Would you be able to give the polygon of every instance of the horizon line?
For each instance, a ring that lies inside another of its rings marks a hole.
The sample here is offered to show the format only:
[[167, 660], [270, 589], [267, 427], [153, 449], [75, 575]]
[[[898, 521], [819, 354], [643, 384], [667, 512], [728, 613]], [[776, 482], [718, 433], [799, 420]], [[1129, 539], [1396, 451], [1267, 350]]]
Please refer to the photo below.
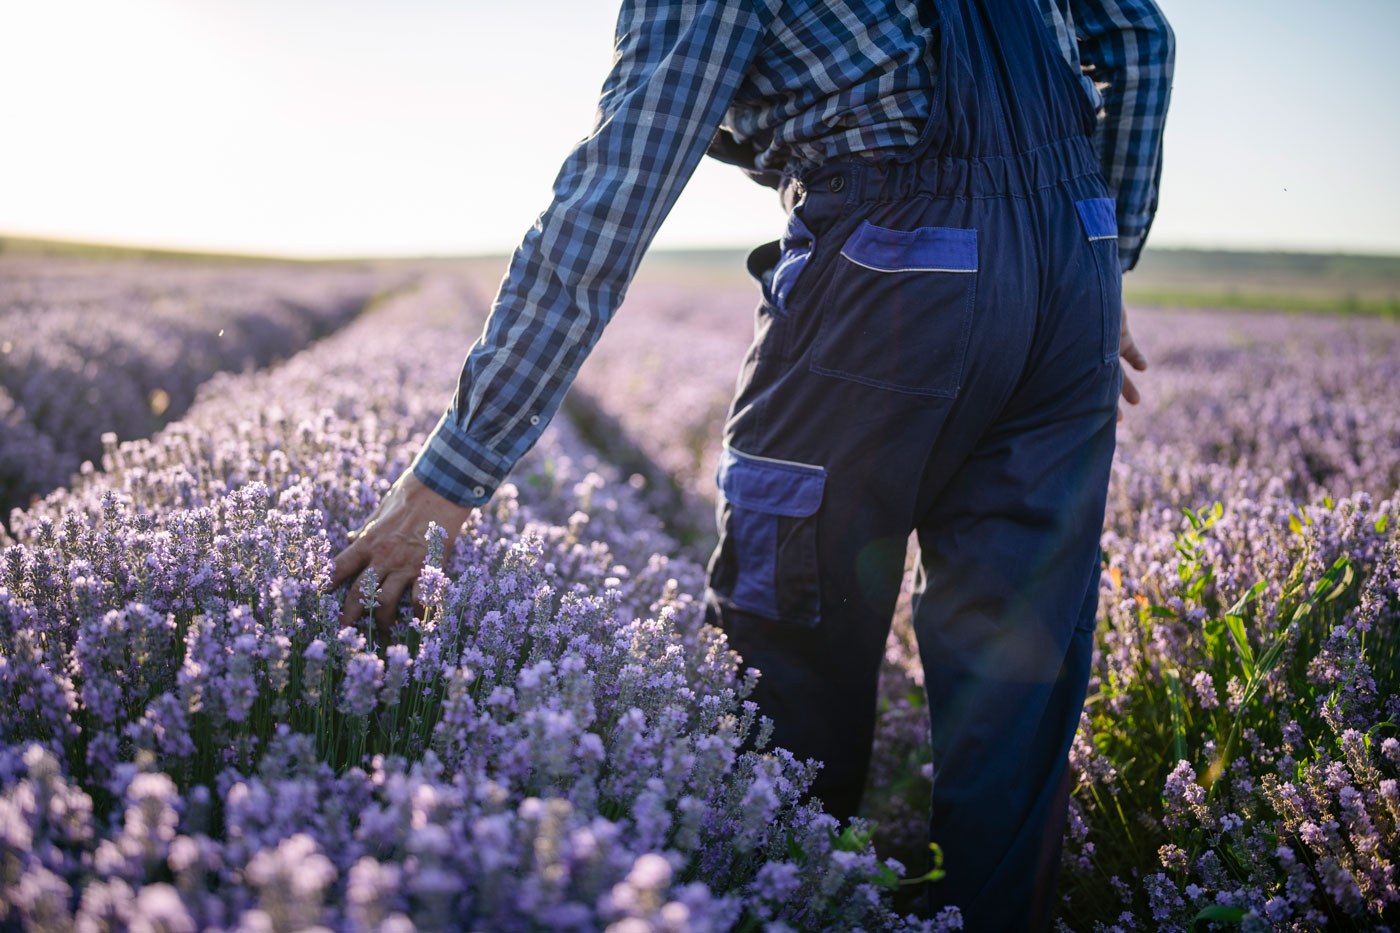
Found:
[[[359, 254], [265, 252], [128, 241], [74, 239], [0, 230], [0, 256], [11, 253], [58, 254], [111, 254], [111, 258], [129, 257], [306, 263], [326, 262], [333, 263], [411, 261], [486, 260], [508, 259], [514, 250]], [[1351, 257], [1369, 259], [1400, 259], [1400, 252], [1323, 249], [1271, 246], [1149, 245], [1144, 253], [1205, 253], [1251, 255], [1281, 255]], [[654, 246], [645, 255], [716, 254], [747, 252], [752, 245]]]

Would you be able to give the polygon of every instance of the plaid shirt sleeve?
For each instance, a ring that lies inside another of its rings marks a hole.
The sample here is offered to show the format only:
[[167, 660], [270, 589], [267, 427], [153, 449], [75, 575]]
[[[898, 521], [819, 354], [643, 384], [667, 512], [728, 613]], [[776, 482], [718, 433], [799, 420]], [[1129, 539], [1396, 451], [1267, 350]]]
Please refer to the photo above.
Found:
[[1116, 200], [1120, 263], [1125, 271], [1136, 264], [1156, 210], [1162, 158], [1162, 140], [1172, 81], [1175, 41], [1172, 29], [1152, 0], [1073, 0], [1072, 9], [1080, 59], [1085, 72], [1099, 87], [1104, 107], [1096, 138], [1105, 179]]
[[766, 13], [752, 0], [624, 0], [619, 15], [614, 63], [604, 83], [593, 130], [567, 157], [554, 183], [553, 200], [516, 248], [482, 334], [466, 356], [454, 397], [410, 467], [417, 477], [439, 494], [461, 505], [484, 505], [520, 457], [536, 443], [586, 357], [619, 304], [647, 246], [696, 167], [758, 51]]

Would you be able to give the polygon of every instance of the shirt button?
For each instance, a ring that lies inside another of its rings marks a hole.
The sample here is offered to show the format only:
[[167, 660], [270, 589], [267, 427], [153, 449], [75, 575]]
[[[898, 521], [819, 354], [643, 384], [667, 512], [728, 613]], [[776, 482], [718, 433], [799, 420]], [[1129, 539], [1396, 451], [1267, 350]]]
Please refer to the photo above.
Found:
[[840, 175], [834, 175], [829, 181], [828, 186], [830, 191], [834, 193], [842, 191], [845, 184], [844, 177]]
[[529, 420], [529, 423], [533, 426], [539, 424], [541, 419], [538, 415], [532, 415]]
[[484, 495], [486, 491], [483, 485], [476, 485], [472, 491], [474, 496], [480, 497]]

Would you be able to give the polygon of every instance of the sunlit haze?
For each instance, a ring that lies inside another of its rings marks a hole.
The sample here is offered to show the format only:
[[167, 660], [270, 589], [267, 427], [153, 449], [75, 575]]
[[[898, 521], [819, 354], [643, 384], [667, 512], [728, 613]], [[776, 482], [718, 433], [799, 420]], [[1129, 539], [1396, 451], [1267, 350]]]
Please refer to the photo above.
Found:
[[[454, 0], [45, 0], [0, 0], [0, 119], [5, 141], [0, 160], [0, 233], [200, 249], [323, 255], [447, 254], [508, 251], [547, 202], [558, 163], [592, 123], [597, 92], [611, 60], [617, 0], [523, 0], [510, 4]], [[1178, 61], [1159, 214], [1150, 241], [1152, 245], [1400, 252], [1400, 67], [1390, 46], [1400, 31], [1400, 5], [1391, 0], [1353, 0], [1325, 7], [1299, 2], [1159, 0], [1178, 33]], [[656, 239], [659, 247], [744, 246], [776, 237], [783, 221], [775, 197], [733, 169], [706, 160]]]

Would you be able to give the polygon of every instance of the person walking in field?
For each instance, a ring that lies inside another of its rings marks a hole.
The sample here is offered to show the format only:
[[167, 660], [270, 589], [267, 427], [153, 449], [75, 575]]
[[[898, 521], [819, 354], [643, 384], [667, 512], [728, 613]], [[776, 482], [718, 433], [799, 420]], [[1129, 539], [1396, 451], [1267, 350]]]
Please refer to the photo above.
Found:
[[[946, 878], [928, 887], [932, 906], [958, 905], [970, 931], [1048, 928], [1069, 790], [1068, 751], [1085, 700], [1099, 587], [1101, 531], [1119, 398], [1138, 399], [1118, 360], [1144, 368], [1122, 312], [1120, 272], [1135, 264], [1155, 211], [1175, 38], [1153, 0], [683, 0], [625, 0], [593, 130], [568, 156], [555, 182], [553, 201], [517, 247], [481, 338], [470, 348], [452, 401], [413, 462], [335, 561], [335, 586], [373, 567], [385, 595], [376, 620], [386, 627], [423, 564], [430, 520], [454, 534], [538, 438], [621, 299], [644, 251], [693, 170], [707, 151], [777, 189], [788, 216], [781, 239], [754, 249], [747, 263], [763, 294], [723, 436], [718, 545], [708, 568], [707, 613], [747, 664], [763, 671], [754, 700], [775, 723], [774, 744], [825, 763], [812, 790], [839, 819], [856, 813], [871, 753], [878, 673], [912, 531], [920, 549], [913, 610], [931, 714], [934, 776], [930, 836], [945, 852]], [[352, 584], [344, 620], [361, 612]]]

